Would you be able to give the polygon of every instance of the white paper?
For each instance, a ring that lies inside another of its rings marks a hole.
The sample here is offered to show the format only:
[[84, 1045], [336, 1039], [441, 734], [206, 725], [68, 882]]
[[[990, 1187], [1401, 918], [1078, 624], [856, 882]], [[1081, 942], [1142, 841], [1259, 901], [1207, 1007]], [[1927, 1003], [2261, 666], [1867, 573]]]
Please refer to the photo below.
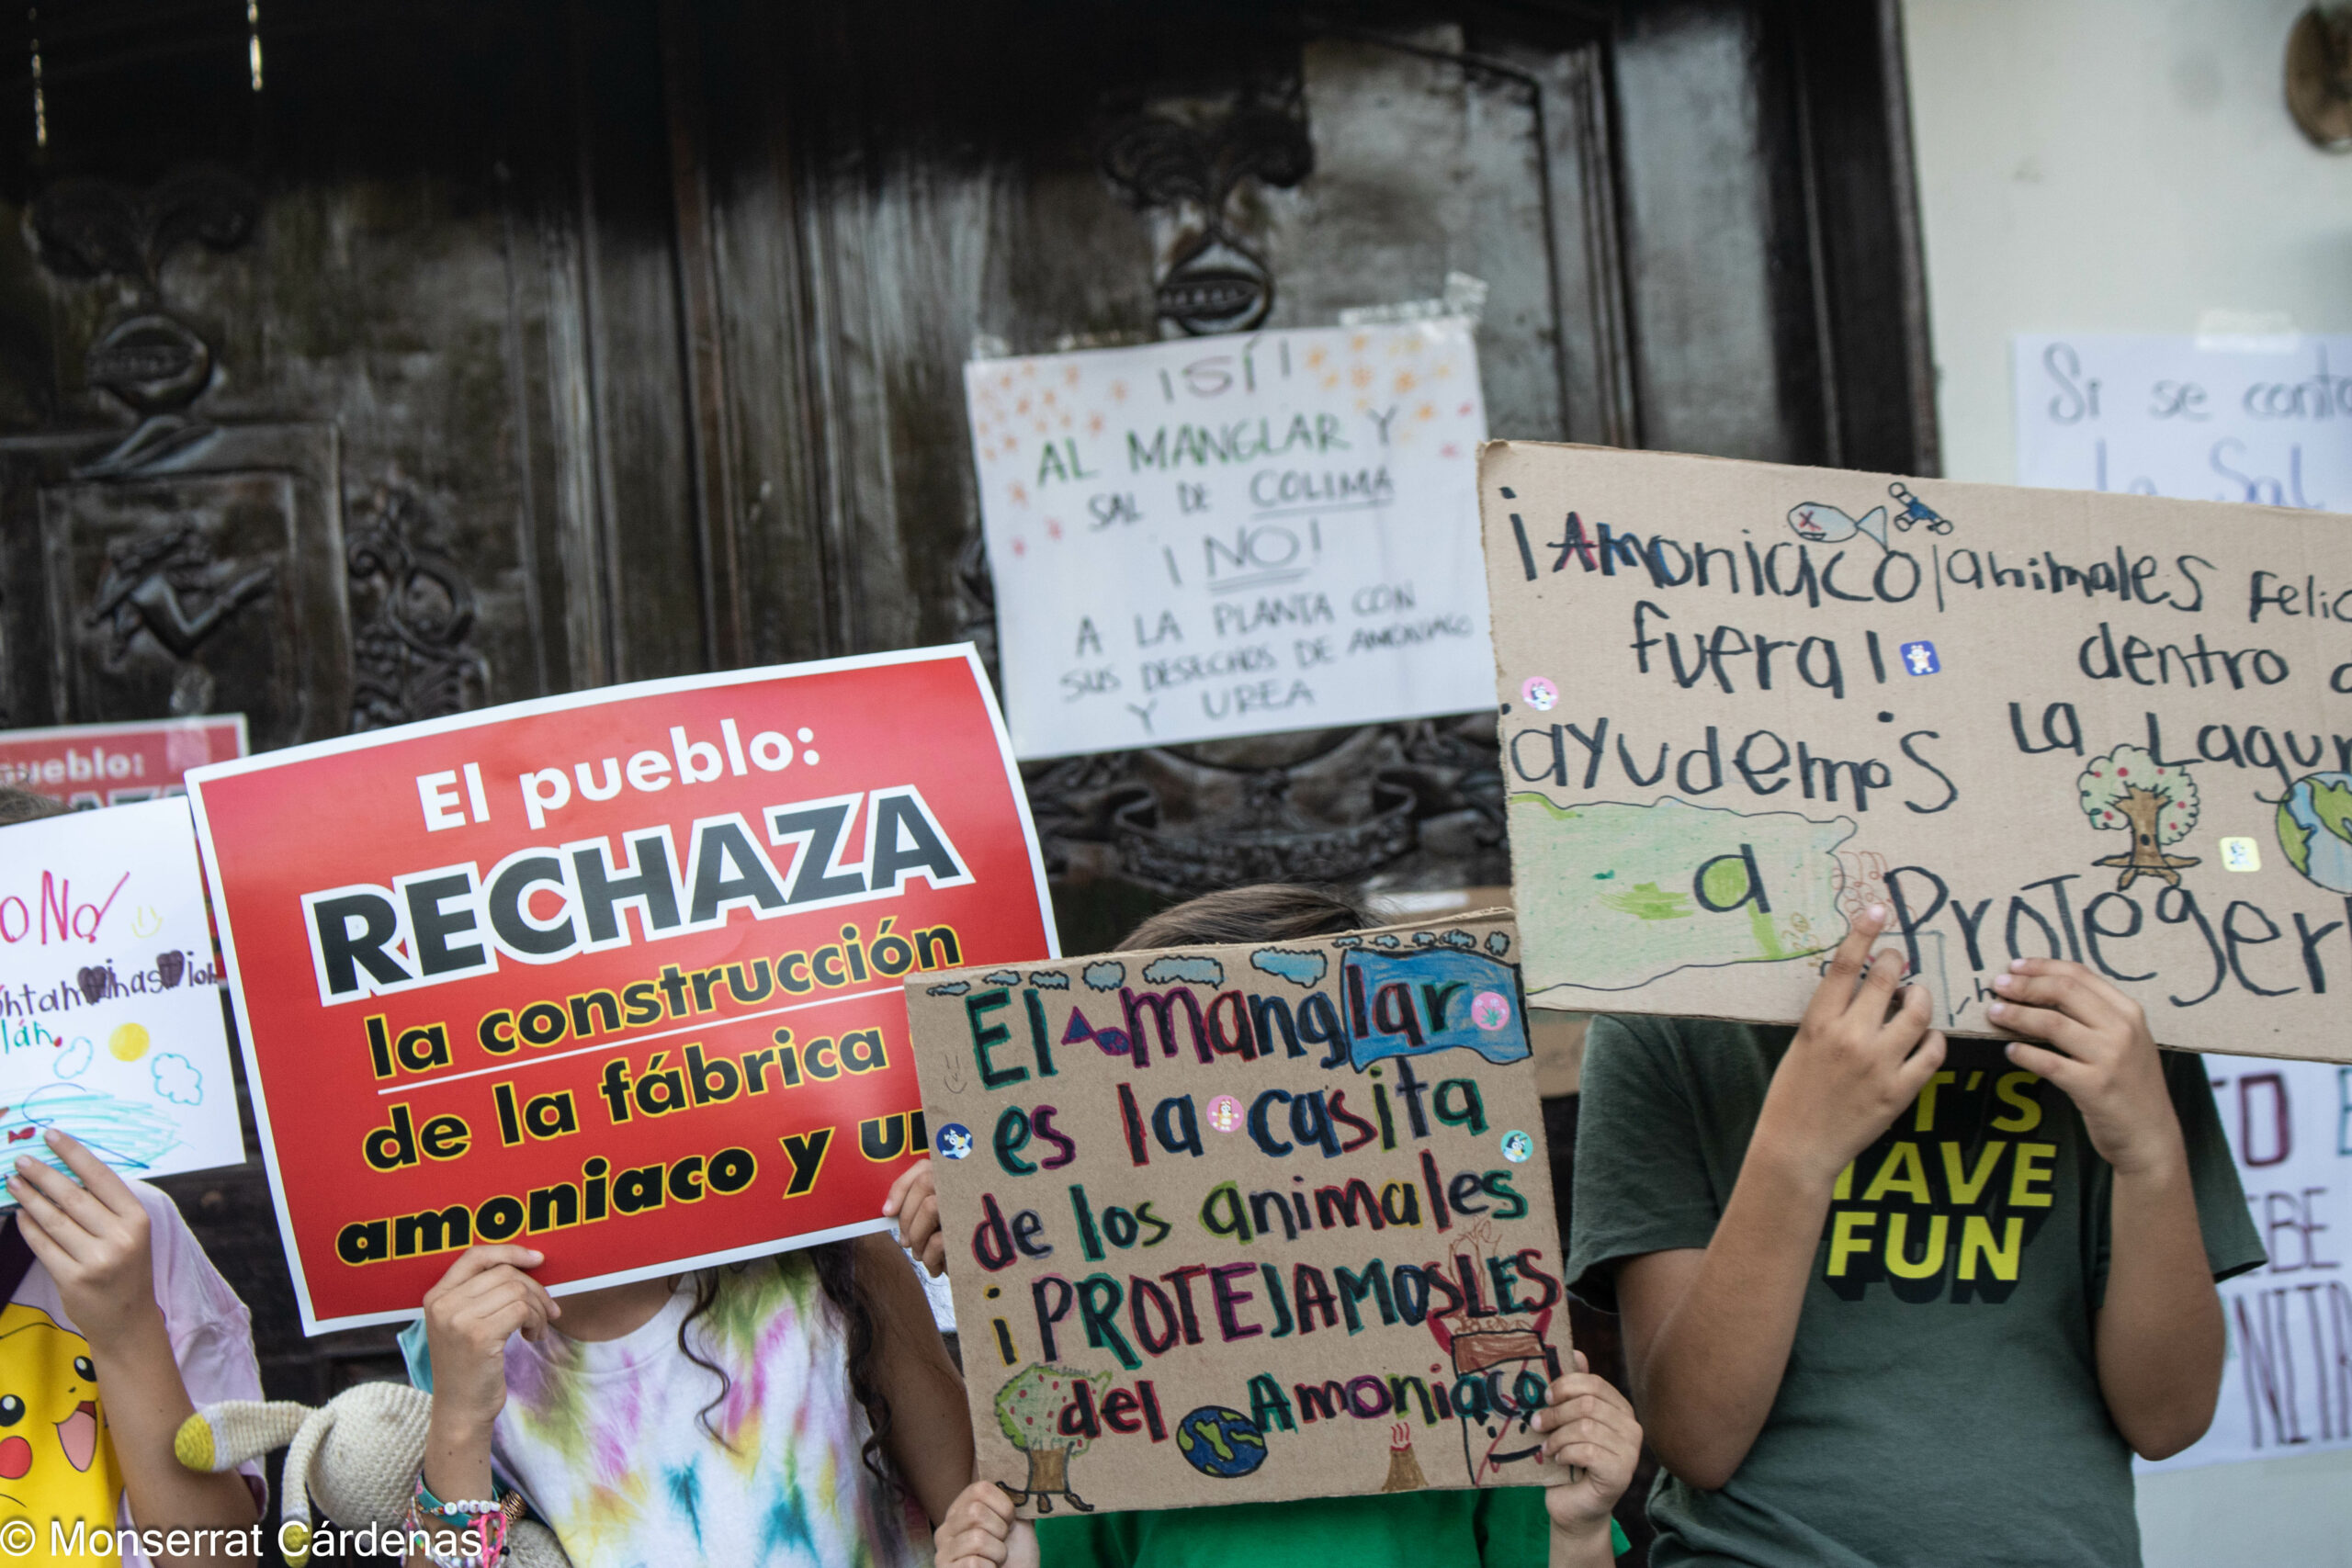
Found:
[[[2015, 340], [2018, 483], [2030, 486], [2120, 491], [2352, 512], [2352, 337], [2224, 338], [2022, 334]], [[2221, 1286], [2230, 1347], [2216, 1416], [2206, 1437], [2181, 1454], [2141, 1471], [2177, 1469], [2352, 1446], [2352, 1066], [2211, 1055], [2203, 1060], [2268, 1264]], [[2315, 584], [2324, 604], [2352, 586]]]
[[986, 544], [994, 583], [1005, 706], [1017, 756], [1044, 757], [1488, 709], [1493, 704], [1491, 657], [1474, 474], [1485, 422], [1470, 323], [1449, 321], [1283, 332], [968, 364], [966, 376]]
[[0, 829], [0, 1158], [28, 1153], [62, 1168], [40, 1135], [51, 1126], [79, 1138], [118, 1172], [141, 1178], [242, 1163], [244, 1157], [216, 962], [187, 802], [176, 796], [35, 820]]
[[2186, 499], [2251, 502], [2314, 510], [2352, 511], [2352, 336], [2220, 337], [2019, 334], [2013, 342], [2018, 483], [2030, 486], [2138, 492]]
[[2267, 1265], [2221, 1285], [2230, 1349], [2215, 1418], [2205, 1438], [2176, 1457], [2142, 1470], [2166, 1470], [2352, 1447], [2352, 1066], [2213, 1055], [2203, 1059], [2245, 1191], [2251, 1215], [2270, 1257]]

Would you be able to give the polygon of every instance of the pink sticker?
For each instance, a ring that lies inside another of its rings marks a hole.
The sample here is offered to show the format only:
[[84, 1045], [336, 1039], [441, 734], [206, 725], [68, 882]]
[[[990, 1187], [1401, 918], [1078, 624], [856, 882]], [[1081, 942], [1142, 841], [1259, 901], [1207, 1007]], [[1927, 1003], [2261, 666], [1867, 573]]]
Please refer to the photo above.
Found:
[[1482, 1031], [1491, 1032], [1501, 1029], [1509, 1023], [1511, 1015], [1510, 1003], [1501, 993], [1495, 991], [1479, 992], [1473, 1000], [1470, 1010], [1473, 1022]]
[[1540, 712], [1549, 711], [1558, 702], [1558, 691], [1555, 684], [1547, 679], [1539, 676], [1527, 679], [1522, 687], [1522, 694], [1528, 705]]
[[1232, 1134], [1240, 1126], [1243, 1117], [1243, 1110], [1240, 1101], [1230, 1094], [1221, 1094], [1211, 1100], [1207, 1107], [1207, 1118], [1212, 1128], [1221, 1134]]

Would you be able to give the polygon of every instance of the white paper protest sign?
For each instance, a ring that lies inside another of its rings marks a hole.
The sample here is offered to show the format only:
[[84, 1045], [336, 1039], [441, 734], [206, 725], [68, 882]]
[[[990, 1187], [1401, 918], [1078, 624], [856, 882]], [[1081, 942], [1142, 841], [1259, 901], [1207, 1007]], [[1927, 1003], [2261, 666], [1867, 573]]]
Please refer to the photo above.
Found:
[[2142, 1470], [2177, 1469], [2352, 1447], [2352, 1066], [2211, 1055], [2203, 1060], [2268, 1262], [2220, 1286], [2230, 1347], [2214, 1420], [2203, 1438], [2178, 1455]]
[[[2182, 499], [2233, 501], [2318, 510], [2352, 511], [2352, 336], [2211, 337], [2021, 333], [2013, 341], [2018, 483], [2030, 486], [2153, 494]], [[2331, 602], [2352, 590], [2352, 583], [2324, 584]], [[2344, 597], [2345, 614], [2352, 617], [2352, 597]]]
[[120, 1173], [143, 1178], [241, 1163], [244, 1158], [216, 963], [188, 804], [176, 796], [29, 821], [0, 829], [0, 1158], [27, 1153], [59, 1166], [40, 1134], [52, 1127], [74, 1135]]
[[987, 549], [994, 584], [1005, 707], [1017, 756], [1044, 757], [1480, 710], [1493, 705], [1492, 660], [1477, 526], [1474, 465], [1486, 425], [1470, 323], [1444, 321], [1295, 331], [971, 363], [965, 371]]

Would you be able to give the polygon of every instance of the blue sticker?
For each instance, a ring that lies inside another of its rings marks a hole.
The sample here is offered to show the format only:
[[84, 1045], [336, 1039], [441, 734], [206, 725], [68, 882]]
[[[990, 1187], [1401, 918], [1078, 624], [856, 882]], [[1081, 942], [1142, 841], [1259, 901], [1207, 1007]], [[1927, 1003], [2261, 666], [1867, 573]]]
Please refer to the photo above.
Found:
[[1906, 672], [1916, 677], [1939, 673], [1941, 666], [1933, 642], [1916, 641], [1900, 645], [1900, 652]]
[[1533, 1141], [1525, 1131], [1512, 1130], [1505, 1134], [1501, 1141], [1501, 1149], [1505, 1158], [1514, 1164], [1526, 1161], [1533, 1154]]
[[937, 1146], [940, 1156], [948, 1160], [961, 1160], [972, 1154], [973, 1139], [968, 1128], [959, 1123], [947, 1123], [941, 1128], [937, 1139]]

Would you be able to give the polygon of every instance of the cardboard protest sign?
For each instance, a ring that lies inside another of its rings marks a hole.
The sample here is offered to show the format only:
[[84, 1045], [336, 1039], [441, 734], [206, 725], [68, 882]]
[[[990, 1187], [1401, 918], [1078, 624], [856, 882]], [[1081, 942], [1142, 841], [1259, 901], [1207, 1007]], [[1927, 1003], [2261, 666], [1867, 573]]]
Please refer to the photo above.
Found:
[[0, 731], [0, 781], [43, 794], [79, 808], [135, 802], [182, 793], [184, 774], [192, 768], [246, 755], [247, 728], [243, 715], [215, 715], [190, 718]]
[[2140, 1001], [2160, 1043], [2183, 1048], [2352, 1060], [2337, 999], [2352, 982], [2352, 541], [2340, 519], [2284, 509], [1988, 486], [1595, 449], [1494, 443], [1481, 463], [1515, 883], [1533, 999], [1560, 1008], [1794, 1021], [1853, 914], [1880, 902], [1943, 1028], [1984, 1034], [1987, 981], [2015, 955], [2054, 955], [2087, 964]]
[[0, 829], [0, 1159], [28, 1154], [62, 1168], [40, 1134], [52, 1127], [74, 1136], [124, 1175], [143, 1178], [243, 1163], [244, 1156], [220, 987], [187, 805], [171, 798], [25, 822]]
[[1541, 1435], [1530, 1424], [1568, 1348], [1556, 1228], [1510, 920], [1487, 910], [1454, 921], [1303, 942], [1126, 953], [909, 979], [908, 990], [982, 1477], [1002, 1483], [1030, 1513], [1161, 1507], [1418, 1489], [1542, 1483]]
[[890, 1179], [924, 1147], [899, 976], [971, 963], [1039, 960], [1056, 950], [1035, 838], [985, 678], [967, 646], [643, 683], [541, 700], [280, 751], [190, 776], [276, 1199], [307, 1330], [413, 1316], [425, 1291], [469, 1242], [520, 1241], [548, 1255], [539, 1278], [575, 1290], [873, 1231]]
[[1489, 698], [1485, 584], [1476, 561], [1473, 471], [1485, 421], [1471, 322], [1448, 319], [1403, 324], [1305, 330], [978, 362], [965, 369], [982, 517], [997, 604], [1007, 708], [1017, 755], [1042, 757], [1484, 709]]

